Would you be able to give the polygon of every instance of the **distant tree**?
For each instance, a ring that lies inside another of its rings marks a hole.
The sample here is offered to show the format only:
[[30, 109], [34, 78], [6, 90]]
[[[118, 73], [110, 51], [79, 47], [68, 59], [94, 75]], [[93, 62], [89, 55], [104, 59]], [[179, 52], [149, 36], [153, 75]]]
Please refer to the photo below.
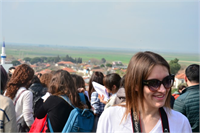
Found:
[[102, 63], [100, 67], [105, 67], [104, 63], [103, 65]]
[[36, 63], [41, 62], [41, 58], [39, 57], [35, 57], [31, 59], [30, 63], [32, 64]]
[[78, 58], [78, 62], [76, 63], [82, 63], [82, 58]]
[[101, 61], [103, 63], [107, 62], [106, 61], [105, 58], [102, 58]]
[[46, 62], [47, 58], [48, 57], [41, 57], [41, 62]]
[[54, 62], [55, 60], [55, 58], [53, 57], [48, 57], [47, 60], [47, 62]]
[[112, 67], [112, 64], [108, 63], [105, 65], [108, 67]]
[[60, 59], [59, 55], [56, 57], [54, 57], [54, 61], [55, 63], [60, 61]]
[[14, 66], [20, 65], [21, 63], [19, 61], [15, 60], [11, 62], [13, 65]]
[[25, 57], [23, 60], [27, 62], [28, 60], [30, 63], [31, 59], [30, 57]]
[[180, 60], [176, 58], [175, 59], [170, 61], [169, 64], [170, 66], [170, 70], [172, 74], [175, 74], [180, 70], [181, 66], [178, 62]]

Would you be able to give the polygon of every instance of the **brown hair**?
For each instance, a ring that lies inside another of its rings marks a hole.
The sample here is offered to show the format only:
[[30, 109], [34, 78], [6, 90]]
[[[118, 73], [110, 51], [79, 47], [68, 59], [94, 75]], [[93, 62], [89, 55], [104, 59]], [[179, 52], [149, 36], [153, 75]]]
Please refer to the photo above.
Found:
[[[145, 80], [147, 80], [148, 76], [151, 74], [152, 70], [155, 65], [161, 65], [167, 68], [167, 69], [170, 75], [170, 68], [168, 62], [161, 56], [155, 53], [148, 51], [144, 52], [139, 52], [134, 55], [131, 59], [128, 66], [127, 71], [125, 78], [125, 84], [126, 104], [126, 110], [123, 118], [125, 118], [126, 119], [131, 109], [139, 114], [139, 110], [138, 108], [140, 104], [142, 106], [142, 110], [144, 110], [143, 99], [144, 101], [143, 88], [142, 81]], [[170, 89], [164, 106], [170, 108], [170, 101], [171, 89]]]
[[86, 90], [85, 86], [85, 82], [83, 78], [81, 78], [83, 77], [76, 74], [71, 74], [71, 75], [76, 87], [76, 89], [80, 88], [84, 88], [84, 90]]
[[53, 75], [52, 73], [46, 73], [42, 74], [42, 76], [40, 77], [40, 81], [43, 87], [45, 87], [49, 88], [49, 85]]
[[103, 78], [104, 76], [102, 72], [96, 71], [94, 72], [93, 73], [90, 79], [89, 84], [89, 89], [88, 94], [89, 92], [89, 97], [91, 100], [91, 96], [92, 92], [96, 91], [95, 90], [92, 84], [92, 81], [94, 81], [102, 85], [103, 85]]
[[113, 84], [114, 86], [115, 84], [117, 91], [120, 87], [120, 83], [121, 77], [120, 78], [119, 74], [115, 73], [113, 73], [106, 75], [103, 79], [103, 83], [105, 87], [111, 91], [112, 91]]
[[77, 89], [76, 90], [74, 82], [71, 76], [68, 71], [63, 70], [59, 70], [57, 71], [56, 71], [51, 80], [49, 87], [49, 92], [53, 95], [57, 95], [57, 96], [61, 95], [65, 95], [69, 98], [71, 103], [76, 107], [78, 107], [82, 109], [85, 107], [81, 102]]
[[22, 65], [17, 66], [15, 70], [8, 83], [6, 92], [6, 96], [10, 97], [12, 99], [14, 98], [17, 92], [20, 87], [26, 87], [26, 88], [30, 85], [30, 81], [31, 81], [34, 75], [34, 71], [29, 65], [25, 64], [20, 64]]

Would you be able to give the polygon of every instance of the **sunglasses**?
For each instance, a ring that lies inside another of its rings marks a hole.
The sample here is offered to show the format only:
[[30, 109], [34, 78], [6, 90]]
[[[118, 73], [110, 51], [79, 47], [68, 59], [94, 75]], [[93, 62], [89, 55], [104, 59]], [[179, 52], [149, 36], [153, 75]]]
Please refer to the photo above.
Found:
[[165, 89], [169, 89], [173, 86], [174, 80], [174, 75], [170, 75], [168, 76], [167, 76], [161, 81], [157, 79], [143, 80], [143, 85], [144, 85], [148, 86], [149, 90], [153, 92], [157, 91], [161, 85], [162, 83], [163, 85], [165, 88]]

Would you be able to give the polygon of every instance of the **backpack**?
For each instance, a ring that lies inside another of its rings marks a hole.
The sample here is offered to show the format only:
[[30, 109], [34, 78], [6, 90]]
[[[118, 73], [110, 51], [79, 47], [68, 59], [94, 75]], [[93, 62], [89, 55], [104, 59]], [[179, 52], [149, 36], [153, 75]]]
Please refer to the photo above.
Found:
[[[62, 131], [62, 133], [75, 132], [92, 132], [94, 121], [94, 115], [92, 111], [88, 109], [83, 109], [83, 110], [73, 106], [70, 101], [68, 97], [61, 95], [63, 96], [59, 96], [62, 98], [71, 105], [74, 109], [71, 111], [67, 121]], [[83, 103], [86, 103], [86, 101], [83, 93], [79, 93], [80, 98]], [[48, 119], [49, 128], [50, 132], [53, 132], [53, 130], [51, 126], [50, 120]]]

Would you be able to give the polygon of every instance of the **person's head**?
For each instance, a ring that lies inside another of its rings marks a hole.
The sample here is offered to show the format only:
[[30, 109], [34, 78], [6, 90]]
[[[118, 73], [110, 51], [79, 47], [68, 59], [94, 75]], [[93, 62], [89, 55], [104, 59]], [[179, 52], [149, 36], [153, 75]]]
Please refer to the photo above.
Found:
[[15, 70], [15, 67], [10, 67], [8, 70], [8, 76], [11, 77]]
[[79, 92], [84, 92], [85, 90], [85, 83], [84, 79], [80, 76], [75, 74], [71, 74], [72, 77], [75, 84], [76, 88]]
[[171, 87], [172, 87], [174, 81], [174, 77], [170, 72], [170, 68], [168, 63], [163, 57], [158, 54], [148, 51], [144, 52], [139, 52], [134, 55], [131, 59], [128, 66], [125, 81], [126, 106], [127, 109], [125, 115], [126, 117], [127, 115], [131, 109], [131, 108], [138, 113], [139, 113], [139, 109], [142, 111], [147, 108], [159, 109], [161, 107], [165, 106], [169, 108], [170, 108]]
[[121, 78], [117, 73], [113, 73], [106, 75], [103, 79], [103, 83], [106, 88], [106, 89], [108, 93], [112, 93], [113, 94], [117, 92], [120, 86], [120, 82]]
[[89, 89], [88, 94], [89, 92], [89, 97], [91, 100], [91, 96], [92, 92], [96, 91], [95, 90], [92, 84], [93, 80], [94, 81], [102, 85], [103, 85], [103, 78], [104, 76], [102, 72], [96, 71], [94, 72], [93, 73], [90, 79], [89, 84]]
[[181, 93], [182, 93], [182, 92], [187, 86], [188, 85], [181, 83], [183, 84], [179, 84], [178, 87], [178, 92]]
[[39, 79], [42, 75], [42, 73], [38, 73], [37, 76]]
[[190, 86], [194, 85], [199, 84], [199, 65], [197, 64], [193, 64], [191, 65], [190, 65], [186, 68], [185, 73], [186, 77], [185, 75], [185, 80], [188, 86]]
[[46, 73], [42, 74], [42, 76], [40, 77], [40, 81], [43, 87], [44, 87], [48, 88], [52, 78], [53, 74], [51, 73]]
[[74, 82], [71, 76], [68, 71], [62, 70], [58, 70], [53, 76], [50, 83], [48, 91], [53, 95], [67, 95], [67, 96], [70, 100], [73, 105], [77, 107], [83, 106], [82, 105], [82, 103], [81, 105], [80, 100], [77, 89], [76, 90]]
[[20, 87], [24, 87], [28, 88], [34, 75], [34, 71], [29, 65], [25, 64], [20, 64], [22, 65], [17, 66], [15, 70], [8, 83], [6, 92], [6, 96], [10, 97], [12, 99], [14, 98], [17, 92]]
[[6, 86], [8, 79], [7, 73], [2, 65], [0, 65], [1, 69], [1, 95], [6, 88]]
[[34, 75], [31, 81], [31, 84], [36, 83], [41, 83], [40, 80], [37, 75]]

